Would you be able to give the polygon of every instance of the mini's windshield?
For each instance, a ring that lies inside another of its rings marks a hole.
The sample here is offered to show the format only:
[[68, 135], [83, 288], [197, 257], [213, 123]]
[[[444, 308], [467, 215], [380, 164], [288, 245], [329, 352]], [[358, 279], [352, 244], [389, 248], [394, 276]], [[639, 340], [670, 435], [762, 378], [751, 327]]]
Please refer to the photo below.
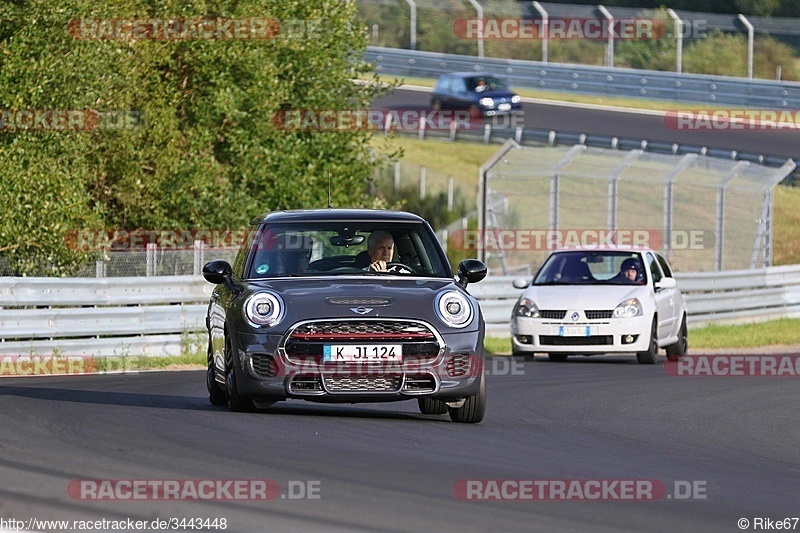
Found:
[[425, 225], [417, 222], [406, 223], [364, 222], [320, 222], [266, 224], [261, 226], [250, 249], [246, 277], [250, 279], [292, 276], [389, 275], [440, 277], [452, 277], [450, 269], [436, 239]]
[[646, 282], [641, 253], [635, 252], [608, 251], [570, 251], [553, 253], [540, 269], [534, 280], [533, 285], [585, 285], [589, 284], [606, 285], [640, 285]]

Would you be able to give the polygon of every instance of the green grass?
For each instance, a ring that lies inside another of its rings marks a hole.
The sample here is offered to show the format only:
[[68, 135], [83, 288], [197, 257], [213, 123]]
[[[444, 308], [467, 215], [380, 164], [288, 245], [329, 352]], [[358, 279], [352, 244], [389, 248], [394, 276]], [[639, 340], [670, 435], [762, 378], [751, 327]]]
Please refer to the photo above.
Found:
[[150, 356], [98, 357], [93, 360], [95, 365], [88, 364], [86, 369], [93, 369], [97, 372], [130, 371], [159, 370], [167, 370], [178, 369], [187, 367], [192, 368], [198, 365], [206, 367], [206, 354], [195, 354], [176, 356]]
[[[689, 338], [690, 354], [693, 349], [742, 348], [753, 348], [765, 346], [788, 345], [800, 345], [800, 319], [780, 319], [761, 323], [737, 325], [711, 325], [699, 328], [694, 328], [689, 331]], [[511, 342], [510, 337], [486, 337], [484, 344], [487, 353], [502, 355], [511, 354]]]

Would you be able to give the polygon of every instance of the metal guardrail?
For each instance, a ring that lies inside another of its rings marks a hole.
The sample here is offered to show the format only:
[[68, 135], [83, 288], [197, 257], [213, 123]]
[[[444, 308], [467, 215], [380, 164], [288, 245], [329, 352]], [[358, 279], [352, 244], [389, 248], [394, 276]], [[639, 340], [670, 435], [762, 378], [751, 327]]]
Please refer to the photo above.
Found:
[[412, 77], [437, 78], [442, 72], [457, 71], [490, 71], [507, 78], [512, 86], [579, 94], [642, 98], [683, 102], [758, 107], [773, 109], [800, 109], [800, 83], [785, 82], [682, 73], [547, 63], [532, 61], [466, 56], [420, 51], [375, 47], [368, 47], [364, 57], [369, 62], [374, 64], [377, 72]]
[[[206, 309], [212, 286], [198, 276], [165, 276], [134, 278], [0, 278], [0, 355], [45, 356], [56, 354], [74, 356], [179, 355], [189, 333], [202, 337]], [[677, 274], [678, 284], [686, 296], [690, 328], [712, 323], [733, 323], [752, 322], [785, 317], [800, 317], [800, 264], [751, 270]], [[480, 302], [490, 336], [508, 336], [511, 311], [521, 292], [512, 286], [513, 276], [489, 276], [485, 281], [470, 286], [469, 290]]]

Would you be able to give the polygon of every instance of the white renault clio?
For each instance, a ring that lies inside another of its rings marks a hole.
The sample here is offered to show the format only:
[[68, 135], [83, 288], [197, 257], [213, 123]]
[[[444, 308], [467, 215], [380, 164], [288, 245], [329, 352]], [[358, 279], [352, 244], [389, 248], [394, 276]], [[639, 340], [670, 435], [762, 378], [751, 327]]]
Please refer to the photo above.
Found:
[[611, 353], [635, 353], [639, 363], [652, 364], [657, 362], [659, 349], [665, 347], [668, 359], [675, 360], [687, 352], [686, 304], [665, 257], [650, 249], [634, 248], [572, 249], [553, 251], [541, 266], [530, 284], [526, 279], [514, 280], [514, 287], [526, 288], [512, 310], [511, 327], [513, 354], [532, 357], [536, 353], [547, 353], [553, 361], [565, 361], [569, 355], [593, 355]]

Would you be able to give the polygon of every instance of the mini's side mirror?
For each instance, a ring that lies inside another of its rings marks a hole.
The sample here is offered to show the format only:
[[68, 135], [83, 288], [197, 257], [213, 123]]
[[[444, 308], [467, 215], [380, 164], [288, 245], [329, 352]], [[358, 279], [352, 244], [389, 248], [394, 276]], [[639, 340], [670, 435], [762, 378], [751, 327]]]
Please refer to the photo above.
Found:
[[524, 289], [528, 287], [529, 283], [527, 279], [525, 278], [517, 278], [513, 280], [512, 284], [514, 288], [520, 289]]
[[487, 266], [482, 262], [475, 259], [466, 259], [459, 264], [458, 269], [458, 282], [462, 287], [466, 287], [468, 283], [476, 283], [484, 279], [487, 273]]
[[205, 264], [202, 270], [202, 273], [205, 280], [215, 285], [222, 284], [231, 285], [232, 268], [229, 263], [223, 260], [215, 260]]

